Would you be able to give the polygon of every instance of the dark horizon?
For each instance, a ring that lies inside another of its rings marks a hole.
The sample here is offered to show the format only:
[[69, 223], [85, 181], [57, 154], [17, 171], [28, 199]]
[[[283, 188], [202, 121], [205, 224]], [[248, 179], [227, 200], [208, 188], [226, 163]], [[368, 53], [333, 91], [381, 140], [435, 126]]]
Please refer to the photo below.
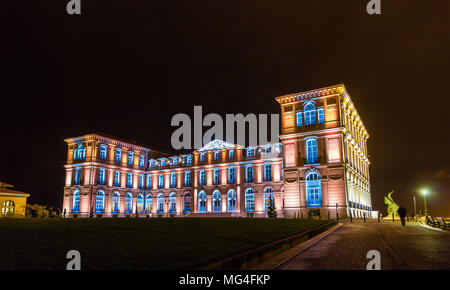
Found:
[[450, 201], [449, 134], [447, 85], [450, 72], [449, 42], [450, 26], [450, 12], [447, 1], [426, 1], [412, 0], [407, 4], [382, 0], [382, 15], [367, 15], [365, 7], [368, 1], [321, 0], [317, 1], [182, 1], [153, 0], [143, 3], [124, 1], [97, 1], [93, 3], [82, 0], [82, 16], [70, 16], [65, 13], [65, 1], [42, 1], [28, 5], [6, 0], [8, 18], [20, 20], [1, 25], [6, 46], [0, 49], [5, 58], [3, 70], [0, 157], [0, 181], [15, 185], [16, 190], [30, 193], [29, 203], [45, 204], [61, 208], [64, 183], [64, 166], [68, 150], [63, 139], [95, 132], [102, 132], [120, 138], [131, 140], [175, 154], [170, 145], [170, 137], [174, 129], [170, 125], [171, 117], [178, 112], [193, 115], [193, 105], [203, 105], [203, 115], [210, 113], [275, 114], [281, 111], [274, 97], [344, 83], [370, 136], [368, 144], [373, 209], [385, 212], [383, 197], [394, 189], [394, 200], [414, 213], [412, 197], [416, 195], [418, 211], [423, 211], [423, 199], [417, 190], [426, 187], [431, 191], [427, 204], [432, 215], [449, 215]]

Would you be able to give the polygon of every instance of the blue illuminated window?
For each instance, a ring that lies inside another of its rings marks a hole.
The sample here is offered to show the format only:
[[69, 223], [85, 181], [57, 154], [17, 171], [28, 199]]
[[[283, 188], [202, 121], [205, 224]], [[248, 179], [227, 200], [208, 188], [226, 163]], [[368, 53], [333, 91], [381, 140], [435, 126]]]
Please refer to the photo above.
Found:
[[174, 172], [173, 171], [170, 175], [170, 186], [171, 188], [175, 188], [176, 186], [176, 173]]
[[143, 196], [142, 194], [138, 194], [136, 204], [136, 211], [138, 214], [142, 213], [144, 209], [143, 210], [144, 202]]
[[132, 173], [128, 173], [127, 176], [127, 188], [132, 188], [133, 184], [133, 177]]
[[317, 112], [318, 112], [318, 123], [320, 124], [324, 123], [325, 119], [324, 121], [324, 110], [323, 108], [319, 108]]
[[245, 192], [245, 211], [248, 212], [254, 212], [255, 208], [255, 204], [254, 200], [255, 198], [254, 191], [252, 188], [248, 188]]
[[302, 126], [303, 124], [302, 118], [302, 114], [301, 112], [297, 112], [296, 115], [296, 122], [298, 127]]
[[154, 160], [150, 160], [149, 163], [149, 168], [153, 168], [155, 164], [155, 161]]
[[199, 176], [199, 180], [200, 186], [204, 186], [206, 182], [204, 181], [206, 181], [205, 178], [206, 180], [205, 175], [205, 171], [203, 168], [201, 171], [200, 169]]
[[76, 185], [80, 185], [81, 181], [81, 168], [79, 167], [75, 169], [74, 184]]
[[311, 103], [307, 104], [304, 109], [305, 119], [305, 125], [312, 125], [316, 123], [316, 115], [315, 106]]
[[149, 174], [147, 176], [147, 189], [152, 189], [152, 176], [153, 175]]
[[206, 154], [205, 153], [201, 153], [200, 156], [200, 161], [203, 162], [205, 161], [205, 156]]
[[161, 193], [160, 193], [157, 198], [157, 213], [162, 214], [164, 211], [164, 195]]
[[272, 199], [274, 198], [273, 193], [273, 189], [270, 187], [269, 187], [264, 190], [264, 199], [265, 207], [265, 211], [266, 213], [270, 204], [269, 203], [269, 199], [272, 198]]
[[98, 183], [100, 185], [105, 185], [105, 178], [106, 172], [104, 168], [99, 168], [99, 172]]
[[82, 144], [79, 144], [78, 148], [74, 150], [74, 159], [77, 160], [81, 160], [85, 159], [86, 155], [86, 148], [84, 148]]
[[308, 139], [306, 142], [306, 151], [307, 163], [317, 163], [318, 161], [318, 154], [317, 143], [316, 139]]
[[158, 184], [158, 188], [160, 189], [164, 188], [164, 176], [165, 175], [161, 174], [159, 176]]
[[184, 196], [184, 212], [187, 213], [191, 212], [191, 195], [190, 193], [186, 193]]
[[145, 162], [145, 158], [142, 154], [139, 159], [139, 165], [140, 167], [144, 167]]
[[140, 175], [139, 176], [139, 182], [138, 187], [139, 189], [143, 189], [144, 187], [144, 175], [142, 174]]
[[126, 214], [130, 214], [132, 211], [132, 195], [131, 193], [127, 193], [125, 199], [125, 212]]
[[266, 163], [264, 166], [264, 180], [267, 181], [272, 181], [272, 165], [270, 163]]
[[152, 209], [152, 196], [151, 194], [147, 194], [146, 198], [145, 199], [145, 212], [147, 213], [151, 213]]
[[252, 183], [253, 181], [253, 166], [251, 165], [247, 165], [245, 169], [246, 169], [246, 176], [245, 174], [246, 178], [246, 183]]
[[96, 205], [95, 212], [98, 213], [103, 213], [104, 211], [104, 205], [105, 193], [103, 191], [99, 190], [97, 193], [96, 198]]
[[122, 152], [121, 149], [116, 149], [115, 154], [115, 162], [120, 163], [121, 161], [122, 156]]
[[234, 190], [230, 190], [228, 193], [228, 212], [234, 212], [236, 209], [236, 192]]
[[250, 157], [254, 155], [254, 149], [252, 148], [248, 148], [247, 151], [247, 156]]
[[198, 196], [198, 212], [201, 213], [205, 213], [206, 211], [206, 193], [203, 191], [201, 191]]
[[120, 192], [114, 192], [112, 198], [112, 213], [119, 213], [120, 194], [118, 193]]
[[229, 159], [233, 159], [234, 157], [234, 150], [229, 150], [228, 154], [229, 152]]
[[220, 169], [218, 168], [214, 168], [213, 173], [213, 181], [215, 185], [218, 185], [220, 182]]
[[189, 187], [190, 185], [190, 171], [185, 171], [184, 185], [185, 187]]
[[172, 192], [169, 197], [169, 213], [173, 213], [172, 214], [177, 212], [177, 207], [176, 205], [177, 201], [177, 197], [176, 193]]
[[213, 212], [221, 212], [221, 196], [220, 191], [217, 190], [213, 192]]
[[119, 171], [115, 171], [114, 176], [114, 186], [119, 187], [120, 187], [120, 173]]
[[234, 166], [230, 166], [228, 169], [228, 183], [230, 184], [234, 184], [235, 182], [235, 168]]
[[75, 213], [79, 213], [80, 197], [80, 191], [77, 189], [76, 188], [73, 194], [73, 205], [72, 212]]
[[161, 159], [160, 164], [160, 166], [165, 166], [166, 162], [166, 160], [165, 159]]
[[192, 164], [192, 157], [193, 156], [189, 155], [186, 160], [187, 164]]
[[172, 161], [173, 166], [176, 166], [178, 163], [178, 158], [173, 158], [173, 163]]
[[306, 180], [307, 203], [308, 208], [309, 207], [320, 207], [322, 206], [321, 193], [321, 187], [320, 178], [318, 174], [314, 172], [312, 172], [307, 175]]
[[214, 159], [215, 161], [219, 160], [220, 156], [220, 151], [215, 151], [214, 154]]
[[128, 157], [128, 163], [129, 165], [133, 165], [134, 154], [133, 152], [129, 152]]
[[100, 159], [102, 160], [106, 160], [107, 156], [107, 145], [100, 145]]

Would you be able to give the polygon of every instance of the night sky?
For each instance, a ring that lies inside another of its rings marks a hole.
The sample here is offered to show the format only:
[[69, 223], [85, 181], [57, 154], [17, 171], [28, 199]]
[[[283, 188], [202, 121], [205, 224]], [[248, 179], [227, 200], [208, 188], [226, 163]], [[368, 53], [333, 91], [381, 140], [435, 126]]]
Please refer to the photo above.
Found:
[[[178, 112], [193, 115], [193, 105], [202, 105], [204, 113], [256, 113], [279, 113], [279, 105], [273, 97], [341, 83], [345, 84], [370, 135], [368, 146], [370, 157], [371, 190], [374, 209], [385, 211], [383, 196], [394, 189], [393, 198], [413, 213], [412, 197], [420, 187], [430, 187], [429, 209], [433, 215], [449, 215], [450, 203], [449, 113], [450, 37], [450, 1], [416, 0], [402, 1], [382, 0], [382, 14], [370, 16], [366, 12], [367, 0], [312, 0], [306, 1], [212, 0], [82, 1], [82, 16], [68, 16], [64, 7], [68, 1], [26, 1], [2, 0], [0, 12], [1, 93], [0, 180], [15, 185], [15, 189], [31, 193], [30, 202], [61, 207], [64, 182], [64, 167], [67, 148], [63, 139], [97, 131], [171, 151], [170, 138], [174, 129], [170, 125], [171, 117]], [[417, 209], [422, 210], [423, 203], [420, 197]]]

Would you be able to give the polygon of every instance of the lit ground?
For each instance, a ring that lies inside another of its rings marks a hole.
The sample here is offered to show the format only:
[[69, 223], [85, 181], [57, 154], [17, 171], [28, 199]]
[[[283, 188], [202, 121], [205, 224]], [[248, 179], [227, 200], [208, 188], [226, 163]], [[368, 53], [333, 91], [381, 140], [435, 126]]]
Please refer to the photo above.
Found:
[[369, 260], [366, 256], [369, 250], [379, 250], [381, 259], [381, 269], [385, 270], [450, 269], [450, 233], [423, 227], [416, 223], [407, 223], [406, 227], [401, 226], [400, 222], [384, 221], [380, 223], [373, 220], [367, 223], [358, 220], [353, 223], [346, 221], [345, 225], [292, 259], [279, 267], [279, 269], [294, 270], [334, 270], [338, 269], [365, 270]]
[[254, 248], [327, 222], [322, 220], [263, 219], [231, 218], [208, 218], [142, 219], [130, 218], [128, 219], [18, 219], [0, 219], [0, 269], [65, 269], [67, 264], [66, 253], [73, 248], [81, 253], [81, 269], [191, 269]]

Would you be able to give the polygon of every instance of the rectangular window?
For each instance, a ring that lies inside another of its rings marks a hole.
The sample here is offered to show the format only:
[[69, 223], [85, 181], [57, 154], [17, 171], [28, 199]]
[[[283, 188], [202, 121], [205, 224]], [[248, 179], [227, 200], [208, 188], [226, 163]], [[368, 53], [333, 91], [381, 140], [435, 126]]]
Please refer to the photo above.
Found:
[[114, 178], [114, 186], [119, 187], [120, 187], [120, 173], [119, 171], [115, 171]]
[[130, 172], [127, 176], [127, 186], [128, 188], [132, 188], [133, 182], [133, 177], [131, 173]]
[[251, 166], [247, 166], [246, 169], [246, 183], [252, 183], [253, 181], [253, 167]]
[[144, 185], [144, 175], [140, 175], [139, 178], [139, 189], [143, 189]]
[[228, 170], [228, 183], [230, 184], [234, 184], [235, 182], [235, 169], [234, 167], [230, 167]]
[[319, 108], [318, 111], [318, 123], [320, 124], [324, 123], [324, 110], [323, 108]]
[[105, 145], [101, 145], [100, 150], [100, 159], [102, 160], [106, 160], [107, 154], [107, 147]]
[[186, 171], [185, 174], [185, 180], [184, 184], [185, 182], [185, 187], [189, 187], [190, 185], [190, 171]]
[[164, 176], [165, 175], [161, 174], [159, 176], [158, 188], [161, 189], [164, 187]]
[[143, 155], [141, 155], [139, 161], [139, 165], [140, 167], [144, 167], [145, 162], [144, 161], [145, 159]]
[[117, 149], [115, 153], [115, 161], [118, 163], [122, 162], [121, 161], [121, 150], [119, 149]]
[[131, 151], [128, 155], [128, 163], [129, 165], [133, 165], [133, 159], [134, 155]]
[[153, 175], [149, 174], [147, 176], [147, 189], [152, 189], [152, 176]]
[[201, 170], [199, 174], [200, 175], [199, 177], [200, 181], [199, 179], [200, 186], [204, 186], [205, 184], [205, 171], [203, 170]]
[[303, 123], [302, 120], [303, 122], [302, 118], [302, 114], [301, 112], [297, 112], [296, 116], [297, 126], [300, 127], [301, 127]]

